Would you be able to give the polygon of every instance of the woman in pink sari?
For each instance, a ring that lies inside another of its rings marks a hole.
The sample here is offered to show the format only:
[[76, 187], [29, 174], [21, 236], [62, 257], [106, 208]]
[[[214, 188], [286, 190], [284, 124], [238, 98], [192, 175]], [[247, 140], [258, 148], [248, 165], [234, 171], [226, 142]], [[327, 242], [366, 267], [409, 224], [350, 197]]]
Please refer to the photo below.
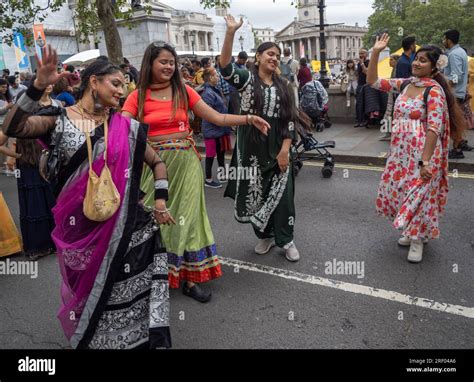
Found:
[[[53, 210], [55, 225], [52, 235], [56, 247], [62, 278], [61, 293], [62, 303], [58, 316], [67, 338], [74, 348], [145, 348], [170, 347], [167, 254], [161, 243], [158, 224], [174, 224], [174, 220], [166, 210], [167, 189], [166, 168], [154, 150], [146, 145], [147, 126], [108, 110], [118, 106], [125, 79], [119, 67], [104, 61], [95, 61], [83, 73], [78, 104], [65, 109], [52, 108], [35, 115], [43, 90], [67, 74], [56, 74], [57, 54], [50, 46], [43, 51], [43, 61], [39, 62], [36, 79], [6, 117], [3, 127], [5, 135], [23, 138], [39, 138], [50, 147], [56, 145], [62, 158], [51, 179], [57, 198], [56, 205]], [[107, 164], [120, 197], [120, 206], [113, 216], [103, 222], [90, 221], [83, 213], [83, 203], [89, 175], [89, 165], [85, 131], [91, 131], [92, 151], [92, 169], [99, 175], [104, 167], [104, 148], [107, 147]], [[155, 198], [154, 213], [146, 212], [140, 202], [141, 193], [139, 185], [144, 161], [151, 167], [155, 178]], [[108, 120], [108, 139], [104, 143], [104, 124]]]

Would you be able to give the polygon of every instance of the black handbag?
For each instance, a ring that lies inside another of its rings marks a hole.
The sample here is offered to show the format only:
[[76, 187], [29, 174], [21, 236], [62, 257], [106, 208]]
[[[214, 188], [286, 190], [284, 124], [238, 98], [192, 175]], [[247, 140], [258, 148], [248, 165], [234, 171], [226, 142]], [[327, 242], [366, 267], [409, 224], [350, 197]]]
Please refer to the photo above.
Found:
[[61, 168], [64, 161], [64, 153], [61, 149], [61, 143], [64, 131], [65, 123], [64, 114], [62, 114], [60, 118], [61, 118], [61, 125], [59, 129], [57, 129], [54, 141], [52, 141], [47, 149], [43, 149], [40, 159], [39, 164], [39, 170], [40, 174], [47, 182], [51, 182], [56, 179], [59, 173]]

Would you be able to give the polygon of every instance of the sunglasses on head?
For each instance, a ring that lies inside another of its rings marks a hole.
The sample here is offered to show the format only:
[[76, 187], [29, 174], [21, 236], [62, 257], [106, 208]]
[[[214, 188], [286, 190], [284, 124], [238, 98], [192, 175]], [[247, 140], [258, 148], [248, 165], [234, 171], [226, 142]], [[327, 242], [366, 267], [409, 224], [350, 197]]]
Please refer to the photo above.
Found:
[[175, 50], [175, 46], [167, 42], [163, 41], [156, 41], [152, 43], [155, 48], [165, 48], [173, 50]]

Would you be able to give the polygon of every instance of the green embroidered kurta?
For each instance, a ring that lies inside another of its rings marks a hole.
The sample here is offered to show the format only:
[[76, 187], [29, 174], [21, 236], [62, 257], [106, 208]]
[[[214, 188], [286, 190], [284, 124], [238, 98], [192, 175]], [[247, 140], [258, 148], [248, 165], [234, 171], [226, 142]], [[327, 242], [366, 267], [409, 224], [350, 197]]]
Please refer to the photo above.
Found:
[[229, 171], [230, 179], [224, 195], [235, 199], [234, 212], [236, 220], [242, 223], [251, 223], [258, 238], [266, 238], [275, 237], [276, 244], [281, 247], [293, 241], [293, 231], [295, 220], [294, 191], [294, 177], [291, 154], [290, 165], [285, 173], [280, 173], [276, 157], [280, 152], [284, 139], [296, 140], [296, 135], [293, 122], [280, 129], [280, 97], [276, 87], [263, 85], [264, 100], [263, 115], [254, 109], [254, 75], [249, 70], [236, 68], [233, 64], [229, 64], [221, 73], [226, 80], [241, 92], [241, 114], [251, 114], [258, 115], [265, 119], [271, 126], [268, 136], [261, 135], [260, 139], [256, 142], [252, 138], [250, 126], [239, 126], [237, 130], [237, 139], [232, 158]]

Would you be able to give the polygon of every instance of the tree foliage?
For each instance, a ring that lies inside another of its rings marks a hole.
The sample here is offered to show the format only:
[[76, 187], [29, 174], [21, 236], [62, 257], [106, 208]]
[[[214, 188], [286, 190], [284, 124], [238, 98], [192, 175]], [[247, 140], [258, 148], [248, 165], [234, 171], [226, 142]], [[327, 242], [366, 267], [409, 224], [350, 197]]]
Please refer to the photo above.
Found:
[[464, 5], [458, 0], [431, 0], [430, 4], [422, 4], [417, 0], [374, 0], [374, 13], [368, 18], [369, 30], [364, 39], [365, 46], [371, 47], [377, 34], [387, 30], [391, 37], [389, 46], [392, 51], [398, 50], [401, 46], [401, 42], [404, 37], [411, 35], [416, 36], [418, 45], [432, 44], [440, 46], [443, 33], [449, 29], [458, 29], [461, 34], [461, 45], [472, 50], [474, 46], [474, 0], [470, 0]]
[[[133, 14], [137, 9], [131, 8], [129, 0], [77, 0], [73, 11], [76, 34], [79, 41], [89, 43], [91, 36], [95, 42], [99, 42], [98, 31], [103, 30], [109, 58], [115, 62], [122, 62], [122, 47], [117, 27], [116, 20], [122, 21], [125, 26], [131, 29], [135, 25], [132, 21]], [[17, 31], [24, 34], [27, 45], [33, 45], [33, 38], [31, 30], [33, 23], [42, 23], [48, 15], [58, 11], [61, 7], [68, 4], [68, 0], [49, 0], [45, 7], [37, 6], [34, 0], [11, 0], [0, 2], [0, 32], [3, 36], [1, 40], [10, 45], [12, 41], [14, 32]], [[141, 1], [141, 9], [147, 13], [151, 12], [150, 0]]]
[[43, 7], [36, 5], [34, 0], [10, 0], [6, 1], [0, 1], [0, 32], [2, 35], [2, 41], [11, 46], [13, 39], [13, 34], [16, 30], [25, 36], [25, 40], [28, 45], [31, 45], [33, 41], [31, 26], [34, 22], [39, 23], [43, 22], [47, 15], [60, 9], [65, 0], [49, 0], [47, 6]]

